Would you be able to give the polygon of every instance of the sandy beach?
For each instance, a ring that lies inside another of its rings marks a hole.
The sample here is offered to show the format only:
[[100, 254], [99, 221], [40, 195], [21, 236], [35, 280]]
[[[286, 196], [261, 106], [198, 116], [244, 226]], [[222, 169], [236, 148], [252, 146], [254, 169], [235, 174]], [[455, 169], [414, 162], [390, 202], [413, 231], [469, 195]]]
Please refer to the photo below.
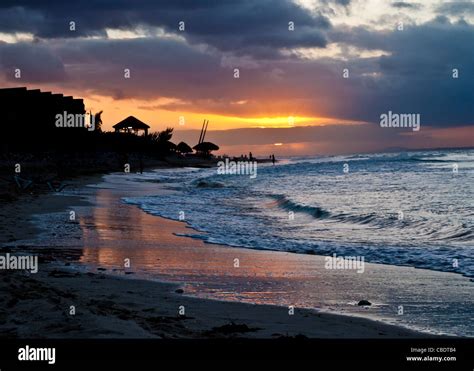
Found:
[[[268, 296], [259, 297], [259, 291], [271, 290], [275, 282], [291, 292], [323, 297], [344, 287], [350, 291], [354, 276], [331, 273], [323, 269], [323, 257], [317, 256], [252, 250], [207, 244], [198, 239], [180, 236], [190, 231], [186, 224], [149, 215], [134, 206], [123, 204], [119, 199], [125, 194], [130, 195], [132, 190], [116, 186], [120, 175], [108, 175], [104, 178], [92, 177], [75, 180], [66, 194], [26, 195], [17, 201], [1, 205], [2, 226], [1, 243], [8, 245], [1, 252], [27, 252], [39, 255], [40, 265], [38, 274], [2, 270], [0, 282], [0, 333], [2, 337], [29, 338], [211, 338], [234, 337], [269, 338], [301, 335], [317, 338], [394, 338], [427, 337], [432, 335], [373, 320], [361, 307], [359, 316], [333, 314], [323, 310], [304, 308], [296, 304], [292, 316], [285, 300], [278, 305], [269, 305], [265, 298], [283, 294], [276, 289]], [[389, 282], [400, 281], [394, 287], [407, 285], [403, 279], [438, 280], [445, 285], [456, 284], [461, 291], [468, 280], [457, 275], [372, 264], [363, 287], [374, 286], [375, 292]], [[211, 282], [234, 282], [236, 286], [254, 288], [243, 293], [233, 292], [208, 296]], [[142, 187], [133, 191], [141, 194], [155, 190], [156, 185], [144, 182]], [[359, 290], [352, 298], [373, 300], [373, 295]], [[315, 277], [302, 278], [300, 272], [315, 272]], [[76, 221], [67, 221], [72, 209], [77, 213]], [[240, 262], [238, 270], [233, 267], [236, 256]], [[124, 267], [124, 259], [130, 259], [130, 267]], [[198, 275], [207, 279], [196, 281]], [[413, 292], [427, 290], [414, 288]], [[71, 314], [72, 305], [76, 313]]]

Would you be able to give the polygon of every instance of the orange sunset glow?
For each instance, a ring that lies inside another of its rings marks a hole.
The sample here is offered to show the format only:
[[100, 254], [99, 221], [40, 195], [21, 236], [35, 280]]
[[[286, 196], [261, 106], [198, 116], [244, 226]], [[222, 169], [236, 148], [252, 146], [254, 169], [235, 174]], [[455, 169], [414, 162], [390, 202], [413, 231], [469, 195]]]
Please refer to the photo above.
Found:
[[[287, 3], [292, 15], [299, 18], [300, 26], [289, 30], [286, 12], [279, 14], [278, 22], [256, 22], [248, 31], [228, 29], [218, 22], [219, 10], [214, 8], [206, 26], [222, 29], [223, 35], [215, 35], [202, 24], [191, 23], [183, 30], [175, 27], [176, 16], [170, 8], [172, 22], [157, 16], [151, 20], [116, 25], [106, 24], [82, 28], [73, 34], [59, 30], [49, 35], [51, 28], [44, 20], [33, 26], [36, 31], [19, 28], [0, 30], [0, 52], [2, 56], [0, 82], [5, 88], [21, 86], [82, 98], [87, 112], [102, 112], [102, 130], [111, 131], [114, 125], [129, 116], [134, 116], [149, 126], [151, 133], [174, 127], [174, 140], [196, 144], [203, 121], [209, 119], [208, 138], [219, 142], [222, 153], [242, 154], [251, 151], [263, 152], [279, 147], [280, 155], [328, 154], [346, 152], [382, 151], [392, 148], [418, 148], [471, 146], [473, 133], [472, 99], [472, 78], [462, 69], [472, 64], [472, 54], [464, 38], [474, 21], [471, 15], [462, 13], [462, 23], [456, 13], [446, 15], [434, 0], [427, 1], [422, 15], [419, 5], [389, 4], [374, 0], [364, 2], [336, 1], [330, 7], [327, 2], [296, 0]], [[389, 111], [405, 114], [420, 114], [421, 130], [415, 134], [404, 128], [380, 130], [380, 116]], [[402, 32], [385, 19], [412, 19]], [[417, 72], [416, 84], [409, 72], [416, 66], [426, 64], [425, 68]], [[435, 45], [425, 40], [428, 34], [445, 44]], [[385, 20], [375, 25], [374, 18]], [[441, 57], [438, 50], [447, 50]], [[273, 143], [286, 143], [278, 147]], [[225, 22], [232, 24], [232, 17]], [[21, 79], [15, 72], [21, 71]]]

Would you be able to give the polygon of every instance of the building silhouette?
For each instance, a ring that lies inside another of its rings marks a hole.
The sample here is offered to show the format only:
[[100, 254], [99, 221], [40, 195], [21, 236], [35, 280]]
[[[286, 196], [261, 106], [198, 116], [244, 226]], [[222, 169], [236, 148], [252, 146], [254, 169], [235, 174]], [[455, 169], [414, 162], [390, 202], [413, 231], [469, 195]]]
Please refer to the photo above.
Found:
[[143, 131], [145, 136], [149, 135], [148, 134], [148, 129], [151, 127], [133, 116], [130, 116], [125, 119], [114, 125], [113, 126], [114, 129], [117, 133], [121, 132], [138, 134], [140, 132], [138, 131]]
[[85, 128], [60, 128], [56, 127], [56, 114], [85, 114], [85, 108], [83, 100], [50, 92], [43, 92], [38, 89], [29, 90], [25, 87], [17, 87], [15, 88], [6, 88], [0, 89], [0, 99], [2, 131], [0, 138], [1, 150], [6, 151], [11, 147], [17, 149], [20, 147], [26, 150], [38, 147], [40, 142], [49, 143], [63, 139], [70, 139], [80, 131], [85, 131]]

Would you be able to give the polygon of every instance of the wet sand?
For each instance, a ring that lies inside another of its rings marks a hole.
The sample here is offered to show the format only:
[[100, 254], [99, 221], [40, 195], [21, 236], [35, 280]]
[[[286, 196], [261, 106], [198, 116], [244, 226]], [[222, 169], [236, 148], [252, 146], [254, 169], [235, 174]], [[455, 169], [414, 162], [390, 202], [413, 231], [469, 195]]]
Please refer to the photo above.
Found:
[[[194, 232], [183, 223], [148, 215], [137, 208], [120, 202], [120, 196], [150, 192], [152, 185], [144, 183], [143, 188], [127, 188], [127, 181], [117, 188], [117, 178], [107, 176], [107, 181], [93, 188], [83, 188], [81, 184], [68, 195], [43, 195], [30, 200], [22, 200], [2, 207], [2, 241], [10, 247], [1, 251], [29, 251], [40, 255], [40, 271], [36, 274], [7, 271], [0, 272], [0, 333], [6, 337], [123, 338], [207, 338], [239, 336], [265, 338], [301, 335], [328, 338], [378, 338], [425, 337], [429, 335], [363, 318], [339, 315], [309, 309], [302, 298], [310, 297], [326, 301], [331, 293], [347, 292], [350, 300], [383, 301], [384, 291], [380, 289], [384, 284], [398, 280], [398, 286], [403, 286], [416, 275], [427, 282], [450, 279], [464, 285], [464, 280], [454, 275], [405, 268], [366, 264], [363, 284], [354, 278], [356, 273], [324, 270], [324, 257], [261, 251], [206, 244], [200, 240], [176, 235]], [[361, 316], [368, 316], [368, 309], [354, 306]], [[72, 209], [76, 214], [76, 221], [66, 219]], [[427, 288], [417, 287], [412, 295], [419, 295]], [[39, 217], [33, 215], [37, 212], [54, 212]], [[294, 315], [289, 314], [289, 305], [295, 305]], [[206, 297], [224, 299], [229, 302], [205, 299]], [[280, 306], [266, 305], [277, 302]], [[71, 315], [71, 305], [76, 311]], [[89, 178], [88, 183], [98, 182]], [[174, 282], [164, 283], [155, 280]]]

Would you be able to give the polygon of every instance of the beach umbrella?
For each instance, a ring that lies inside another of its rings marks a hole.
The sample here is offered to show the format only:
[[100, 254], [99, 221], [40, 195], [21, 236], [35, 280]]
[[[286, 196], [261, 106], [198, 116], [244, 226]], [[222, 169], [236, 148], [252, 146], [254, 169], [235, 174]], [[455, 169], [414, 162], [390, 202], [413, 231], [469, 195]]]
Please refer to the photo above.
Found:
[[177, 146], [177, 151], [184, 154], [185, 153], [192, 153], [193, 151], [193, 150], [188, 144], [184, 142], [180, 142]]
[[219, 148], [216, 144], [209, 142], [201, 142], [193, 147], [196, 151], [208, 153], [212, 151], [219, 150]]
[[170, 141], [166, 141], [165, 143], [165, 147], [166, 147], [168, 151], [176, 151], [177, 149], [176, 143], [175, 145], [174, 143]]

